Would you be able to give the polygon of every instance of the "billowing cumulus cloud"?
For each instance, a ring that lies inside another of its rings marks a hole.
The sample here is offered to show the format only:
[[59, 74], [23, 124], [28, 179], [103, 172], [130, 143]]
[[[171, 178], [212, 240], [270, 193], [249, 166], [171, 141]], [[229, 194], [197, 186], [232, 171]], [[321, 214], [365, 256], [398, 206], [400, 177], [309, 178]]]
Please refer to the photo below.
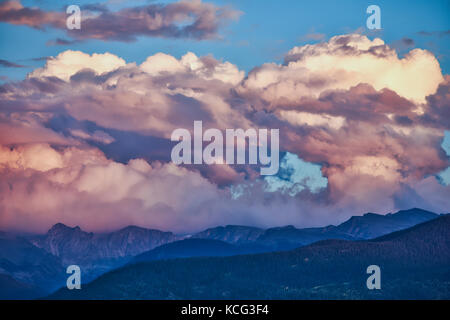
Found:
[[365, 36], [357, 34], [332, 37], [328, 42], [292, 48], [287, 54], [283, 65], [271, 63], [265, 64], [251, 72], [240, 90], [243, 94], [260, 97], [262, 105], [270, 107], [279, 104], [295, 104], [303, 98], [308, 97], [318, 97], [327, 90], [348, 89], [361, 83], [367, 83], [377, 90], [388, 88], [408, 99], [418, 102], [424, 102], [426, 96], [435, 92], [439, 84], [443, 79], [438, 61], [430, 52], [416, 48], [400, 59], [395, 51], [378, 38], [371, 40]]
[[[70, 30], [66, 29], [66, 20], [68, 16], [64, 11], [46, 11], [33, 7], [24, 7], [19, 0], [0, 2], [0, 21], [18, 25], [24, 25], [39, 29], [50, 27], [64, 30], [72, 37], [79, 40], [86, 39], [113, 40], [130, 42], [135, 41], [137, 36], [163, 37], [174, 38], [210, 39], [219, 37], [219, 28], [229, 21], [237, 19], [241, 13], [229, 7], [218, 7], [209, 3], [204, 3], [200, 0], [183, 1], [167, 4], [152, 4], [141, 6], [125, 8], [118, 11], [109, 11], [106, 6], [96, 7], [87, 5], [82, 8], [81, 30]], [[54, 44], [63, 44], [68, 41], [59, 39]]]
[[[235, 65], [212, 56], [200, 57], [190, 52], [179, 58], [163, 53], [152, 54], [140, 65], [109, 53], [88, 54], [77, 51], [66, 51], [47, 61], [44, 67], [34, 70], [22, 81], [0, 85], [0, 225], [6, 229], [44, 230], [57, 222], [79, 225], [89, 230], [113, 229], [129, 224], [179, 231], [193, 231], [219, 224], [248, 224], [266, 226], [290, 224], [305, 226], [338, 223], [352, 215], [368, 211], [387, 212], [416, 206], [440, 212], [448, 211], [450, 186], [435, 178], [450, 165], [448, 153], [442, 147], [445, 133], [450, 127], [449, 77], [442, 74], [436, 58], [426, 50], [414, 49], [399, 59], [396, 52], [379, 39], [370, 40], [362, 35], [343, 35], [318, 44], [294, 48], [287, 53], [284, 65], [268, 63], [255, 68], [247, 75]], [[170, 135], [176, 127], [192, 130], [194, 120], [202, 120], [205, 128], [275, 128], [280, 130], [281, 171], [275, 176], [263, 179], [254, 167], [244, 165], [176, 166], [170, 162]]]
[[[14, 148], [1, 147], [0, 168], [3, 172], [0, 187], [2, 197], [0, 223], [3, 228], [14, 228], [26, 221], [28, 226], [22, 229], [45, 231], [56, 219], [71, 224], [77, 224], [90, 229], [108, 229], [120, 227], [122, 223], [155, 226], [162, 228], [174, 225], [189, 217], [189, 210], [198, 210], [199, 219], [205, 218], [207, 202], [218, 197], [219, 189], [198, 174], [172, 164], [156, 164], [152, 166], [142, 159], [131, 160], [128, 164], [122, 164], [106, 159], [103, 154], [96, 149], [65, 148], [57, 151], [47, 144], [34, 144]], [[201, 194], [203, 199], [197, 199], [195, 194]]]
[[[166, 138], [170, 138], [171, 132], [177, 128], [193, 128], [193, 120], [202, 119], [205, 126], [217, 128], [249, 127], [249, 122], [230, 106], [231, 90], [244, 79], [244, 73], [231, 63], [218, 61], [212, 56], [199, 57], [189, 52], [179, 59], [169, 55], [158, 53], [149, 57], [139, 66], [134, 63], [127, 63], [122, 59], [110, 53], [88, 55], [82, 52], [69, 50], [62, 53], [47, 62], [45, 66], [30, 73], [21, 88], [6, 85], [4, 96], [15, 95], [15, 102], [21, 101], [21, 105], [32, 105], [37, 109], [61, 108], [77, 119], [93, 121], [104, 127], [122, 130], [131, 130]], [[49, 88], [48, 93], [41, 89], [49, 87], [50, 82], [57, 86], [58, 94]], [[27, 91], [22, 90], [23, 86], [27, 86]]]
[[68, 50], [63, 52], [53, 59], [48, 59], [45, 66], [42, 68], [38, 68], [29, 74], [29, 78], [55, 77], [66, 81], [70, 80], [70, 77], [82, 70], [87, 69], [92, 70], [97, 75], [112, 71], [118, 69], [126, 64], [124, 60], [110, 53], [98, 54], [89, 55], [79, 51]]

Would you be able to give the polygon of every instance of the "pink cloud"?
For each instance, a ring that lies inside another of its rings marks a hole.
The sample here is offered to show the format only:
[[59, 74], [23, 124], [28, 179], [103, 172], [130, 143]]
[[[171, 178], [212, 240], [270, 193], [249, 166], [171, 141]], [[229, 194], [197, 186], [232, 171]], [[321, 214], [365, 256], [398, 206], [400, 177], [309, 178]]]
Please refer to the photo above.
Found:
[[135, 41], [138, 36], [202, 39], [218, 38], [220, 28], [229, 21], [238, 19], [241, 13], [227, 6], [219, 7], [209, 3], [204, 3], [200, 0], [183, 1], [167, 4], [151, 4], [143, 6], [131, 7], [112, 12], [105, 7], [101, 10], [88, 6], [82, 8], [82, 15], [81, 30], [66, 30], [66, 20], [68, 16], [65, 12], [49, 11], [44, 11], [38, 8], [24, 7], [19, 0], [0, 2], [0, 21], [18, 25], [24, 25], [39, 29], [50, 27], [64, 30], [72, 37], [79, 40], [90, 39], [126, 41]]
[[[163, 53], [152, 55], [140, 66], [109, 53], [92, 55], [75, 51], [67, 51], [48, 61], [44, 67], [32, 71], [24, 81], [0, 85], [0, 229], [20, 229], [41, 232], [58, 221], [94, 231], [113, 229], [129, 224], [188, 232], [219, 224], [251, 224], [263, 226], [290, 224], [306, 226], [340, 222], [349, 216], [367, 211], [386, 212], [414, 205], [437, 211], [446, 211], [449, 205], [448, 186], [440, 185], [433, 176], [449, 166], [449, 159], [441, 147], [444, 131], [448, 129], [449, 79], [442, 74], [436, 59], [427, 51], [412, 51], [402, 59], [379, 39], [370, 40], [357, 34], [332, 38], [329, 42], [295, 48], [288, 53], [285, 65], [265, 64], [252, 70], [247, 76], [236, 66], [209, 56], [201, 57], [189, 52], [179, 59]], [[178, 167], [170, 163], [162, 163], [150, 157], [143, 159], [130, 154], [126, 161], [107, 157], [99, 148], [115, 143], [114, 133], [122, 132], [167, 139], [175, 128], [192, 128], [194, 120], [202, 120], [206, 128], [280, 128], [281, 150], [296, 154], [303, 160], [320, 164], [323, 176], [328, 179], [327, 188], [315, 193], [305, 189], [294, 197], [276, 192], [268, 193], [255, 170], [247, 166]], [[58, 131], [52, 130], [51, 121], [62, 114], [79, 124], [87, 121], [94, 129], [70, 126]], [[230, 185], [243, 185], [246, 191], [242, 197], [233, 200]], [[363, 63], [375, 63], [379, 68], [372, 71], [362, 68]]]

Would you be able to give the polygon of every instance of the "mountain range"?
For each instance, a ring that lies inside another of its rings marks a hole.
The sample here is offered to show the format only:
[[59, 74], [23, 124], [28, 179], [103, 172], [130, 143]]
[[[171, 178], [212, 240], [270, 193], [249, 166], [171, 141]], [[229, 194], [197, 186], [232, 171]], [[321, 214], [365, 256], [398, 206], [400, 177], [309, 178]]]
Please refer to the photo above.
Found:
[[[310, 245], [287, 251], [225, 257], [209, 257], [162, 260], [132, 264], [105, 274], [78, 290], [61, 289], [49, 297], [49, 299], [450, 299], [450, 215], [445, 215], [413, 227], [371, 240], [350, 241], [346, 240], [323, 240]], [[368, 290], [366, 286], [367, 275], [366, 270], [369, 265], [378, 265], [381, 271], [381, 290]]]
[[77, 227], [69, 227], [60, 223], [54, 225], [46, 234], [23, 237], [0, 231], [0, 276], [5, 285], [1, 288], [0, 296], [4, 298], [9, 287], [21, 289], [12, 292], [30, 292], [22, 294], [24, 298], [43, 296], [42, 292], [49, 293], [65, 284], [66, 277], [65, 268], [71, 264], [79, 265], [82, 271], [82, 282], [87, 283], [104, 273], [125, 265], [145, 261], [179, 258], [215, 256], [229, 256], [289, 250], [327, 239], [362, 240], [376, 237], [413, 226], [437, 218], [437, 214], [419, 209], [410, 209], [391, 214], [383, 215], [368, 213], [362, 216], [354, 217], [339, 225], [320, 228], [308, 228], [300, 229], [290, 226], [265, 229], [245, 226], [221, 226], [209, 229], [190, 235], [177, 235], [173, 233], [131, 226], [109, 233], [94, 233], [86, 232]]
[[82, 270], [85, 277], [84, 281], [91, 280], [100, 274], [123, 264], [133, 257], [141, 253], [152, 249], [159, 246], [182, 238], [170, 232], [142, 228], [134, 226], [130, 226], [111, 233], [102, 233], [98, 234], [85, 232], [78, 227], [72, 228], [58, 222], [45, 235], [30, 237], [29, 239], [32, 244], [59, 258], [62, 264], [67, 266], [73, 264], [79, 265]]
[[238, 226], [229, 226], [212, 228], [193, 235], [194, 238], [212, 239], [219, 240], [234, 244], [244, 244], [255, 243], [266, 247], [267, 251], [282, 250], [291, 249], [321, 240], [329, 239], [362, 240], [374, 238], [385, 234], [404, 229], [429, 220], [436, 218], [437, 214], [417, 208], [404, 210], [384, 215], [372, 213], [367, 213], [362, 216], [354, 216], [343, 223], [337, 226], [332, 225], [324, 227], [299, 229], [292, 226], [270, 228], [265, 230], [252, 227]]
[[[0, 232], [0, 271], [2, 285], [0, 292], [0, 296], [4, 296], [4, 290], [9, 290], [5, 283], [9, 283], [11, 287], [21, 287], [24, 291], [28, 286], [33, 292], [44, 291], [38, 288], [45, 288], [48, 290], [53, 290], [59, 287], [64, 283], [65, 271], [59, 258], [41, 248], [38, 248], [25, 238], [7, 233]], [[13, 282], [9, 281], [12, 279], [16, 280]]]

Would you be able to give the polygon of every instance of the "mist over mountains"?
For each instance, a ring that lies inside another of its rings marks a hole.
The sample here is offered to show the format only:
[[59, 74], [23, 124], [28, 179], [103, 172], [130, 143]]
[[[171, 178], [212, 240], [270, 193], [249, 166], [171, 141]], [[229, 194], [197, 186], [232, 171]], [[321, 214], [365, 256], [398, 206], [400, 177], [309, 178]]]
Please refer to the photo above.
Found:
[[131, 226], [109, 233], [94, 233], [86, 232], [77, 227], [69, 227], [61, 223], [55, 224], [45, 235], [19, 236], [2, 232], [0, 236], [0, 269], [1, 295], [2, 299], [17, 297], [28, 298], [41, 297], [65, 285], [67, 266], [73, 264], [79, 265], [82, 271], [82, 283], [88, 283], [108, 271], [130, 264], [149, 261], [196, 257], [220, 257], [290, 250], [311, 244], [323, 240], [346, 240], [351, 242], [376, 238], [400, 230], [437, 218], [438, 214], [416, 208], [385, 215], [370, 213], [352, 218], [337, 226], [328, 226], [320, 228], [308, 228], [300, 229], [290, 226], [265, 229], [245, 226], [221, 226], [209, 229], [190, 235], [178, 235], [173, 233]]

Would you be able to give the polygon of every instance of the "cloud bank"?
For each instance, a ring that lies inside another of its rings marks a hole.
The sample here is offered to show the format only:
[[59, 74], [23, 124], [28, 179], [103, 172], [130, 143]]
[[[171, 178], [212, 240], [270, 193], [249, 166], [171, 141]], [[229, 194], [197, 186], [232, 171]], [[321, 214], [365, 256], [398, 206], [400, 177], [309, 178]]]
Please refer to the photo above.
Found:
[[[429, 51], [414, 49], [401, 58], [380, 39], [371, 40], [362, 35], [353, 34], [333, 37], [327, 42], [294, 48], [287, 53], [283, 64], [265, 63], [246, 74], [232, 63], [209, 56], [200, 57], [190, 52], [178, 59], [168, 54], [158, 53], [151, 55], [140, 65], [109, 53], [88, 54], [78, 51], [65, 51], [47, 61], [46, 66], [34, 70], [22, 81], [0, 85], [0, 229], [43, 232], [57, 221], [94, 231], [109, 230], [132, 224], [187, 233], [218, 224], [283, 225], [310, 226], [341, 222], [349, 216], [366, 212], [387, 212], [417, 206], [440, 212], [448, 211], [450, 188], [447, 182], [435, 177], [449, 167], [449, 156], [441, 145], [450, 127], [450, 76], [442, 74], [437, 59]], [[169, 162], [171, 132], [177, 128], [192, 129], [194, 120], [202, 120], [205, 128], [279, 128], [283, 168], [278, 175], [268, 179], [261, 178], [255, 167], [218, 165], [178, 167]]]

